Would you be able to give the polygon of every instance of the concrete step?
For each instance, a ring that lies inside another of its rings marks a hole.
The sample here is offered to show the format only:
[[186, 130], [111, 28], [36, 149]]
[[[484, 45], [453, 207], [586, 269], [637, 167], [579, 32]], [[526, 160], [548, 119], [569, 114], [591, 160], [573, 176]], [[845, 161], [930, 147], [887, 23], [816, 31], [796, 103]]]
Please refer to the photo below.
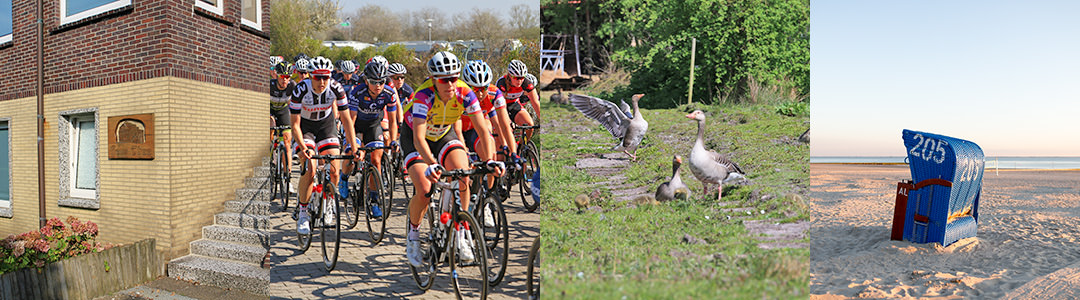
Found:
[[258, 215], [224, 212], [215, 215], [215, 220], [213, 224], [234, 226], [246, 229], [267, 230], [270, 228], [269, 221], [270, 221], [270, 217], [263, 215]]
[[272, 198], [271, 188], [270, 190], [268, 185], [266, 189], [253, 189], [247, 188], [237, 189], [236, 192], [237, 200], [242, 201], [248, 201], [252, 200], [257, 201], [270, 201]]
[[254, 171], [252, 177], [263, 178], [268, 177], [270, 174], [270, 167], [265, 165], [263, 166], [254, 167]]
[[199, 255], [259, 265], [261, 263], [269, 250], [260, 245], [242, 244], [204, 239], [200, 239], [190, 243], [191, 254]]
[[244, 188], [247, 189], [271, 189], [269, 178], [267, 177], [249, 177], [245, 179], [245, 183]]
[[170, 261], [167, 267], [167, 273], [169, 277], [211, 285], [225, 288], [242, 290], [252, 293], [264, 295], [269, 294], [270, 270], [262, 268], [258, 265], [219, 259], [199, 255], [191, 254]]
[[205, 239], [232, 242], [243, 244], [260, 245], [264, 247], [269, 247], [269, 242], [270, 236], [267, 232], [224, 225], [211, 225], [203, 227], [203, 238]]
[[225, 202], [225, 212], [268, 216], [273, 214], [272, 206], [272, 202], [268, 201], [237, 201], [234, 200]]

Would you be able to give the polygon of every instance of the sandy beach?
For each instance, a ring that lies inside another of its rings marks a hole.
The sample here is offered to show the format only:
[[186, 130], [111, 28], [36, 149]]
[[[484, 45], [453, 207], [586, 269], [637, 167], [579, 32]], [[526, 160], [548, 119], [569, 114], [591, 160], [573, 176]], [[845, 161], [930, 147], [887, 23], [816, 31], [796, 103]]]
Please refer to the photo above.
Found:
[[949, 299], [953, 298], [1080, 299], [1080, 171], [1001, 171], [999, 175], [988, 169], [984, 176], [977, 237], [961, 240], [947, 247], [889, 240], [897, 182], [911, 177], [907, 166], [811, 164], [811, 209], [812, 225], [808, 233], [811, 238], [811, 291], [814, 299], [917, 297]]

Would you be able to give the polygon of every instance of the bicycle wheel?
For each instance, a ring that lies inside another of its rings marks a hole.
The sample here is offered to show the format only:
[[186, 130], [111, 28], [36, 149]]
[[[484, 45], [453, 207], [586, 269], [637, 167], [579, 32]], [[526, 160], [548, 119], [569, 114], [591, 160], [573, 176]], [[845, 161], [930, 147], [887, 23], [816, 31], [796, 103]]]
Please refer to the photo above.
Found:
[[[501, 282], [504, 277], [507, 265], [509, 249], [508, 226], [508, 221], [506, 217], [505, 211], [501, 203], [493, 193], [485, 191], [483, 201], [475, 204], [472, 206], [477, 207], [475, 217], [477, 221], [483, 228], [483, 232], [484, 242], [489, 254], [488, 261], [488, 279], [490, 285], [494, 286]], [[490, 215], [486, 212], [484, 210], [490, 211]]]
[[[385, 189], [391, 197], [387, 200], [392, 200], [393, 192], [395, 191], [396, 185], [395, 175], [396, 169], [394, 166], [393, 159], [390, 150], [384, 150], [381, 162], [382, 164], [382, 172], [384, 189]], [[384, 208], [384, 215], [389, 216], [389, 207]], [[392, 203], [392, 201], [385, 201], [388, 203]]]
[[[433, 216], [435, 213], [433, 209], [427, 207], [425, 216], [421, 221], [418, 230], [419, 234], [420, 248], [423, 258], [423, 265], [419, 268], [409, 264], [412, 275], [419, 288], [425, 291], [431, 287], [438, 270], [438, 257], [439, 251], [435, 245], [434, 241], [443, 239], [436, 237], [441, 235], [436, 232], [436, 224]], [[408, 228], [410, 218], [406, 218], [406, 228]]]
[[[269, 174], [267, 178], [268, 183], [271, 190], [271, 200], [276, 199], [284, 199], [279, 195], [280, 191], [280, 186], [278, 182], [281, 178], [279, 175], [280, 174], [279, 167], [279, 162], [281, 155], [279, 151], [277, 146], [272, 147], [272, 148], [269, 166], [270, 170]], [[286, 205], [282, 207], [287, 207], [287, 203]]]
[[357, 185], [358, 180], [356, 175], [360, 173], [356, 171], [357, 165], [355, 162], [350, 161], [349, 163], [353, 164], [353, 174], [349, 176], [349, 197], [343, 197], [342, 209], [344, 214], [344, 218], [346, 222], [345, 230], [352, 230], [358, 223], [360, 214], [364, 211], [361, 208], [361, 202], [362, 197], [358, 195], [362, 192], [358, 183]]
[[[318, 202], [316, 199], [322, 198], [321, 192], [312, 191], [309, 200], [308, 210], [309, 216], [309, 228], [312, 230], [307, 234], [300, 234], [298, 231], [298, 241], [301, 253], [305, 253], [311, 246], [313, 233], [316, 218], [318, 215]], [[298, 208], [294, 211], [299, 214], [299, 198], [297, 204]]]
[[538, 270], [539, 266], [539, 255], [538, 251], [540, 244], [539, 236], [537, 236], [531, 246], [527, 262], [527, 286], [526, 286], [529, 299], [539, 299], [540, 291], [540, 278]]
[[[373, 166], [370, 165], [365, 167], [361, 177], [362, 181], [358, 184], [363, 186], [362, 204], [365, 208], [364, 213], [368, 229], [373, 245], [379, 244], [384, 237], [386, 232], [387, 206], [384, 201], [387, 197], [382, 186], [381, 176]], [[373, 216], [373, 208], [372, 203], [377, 204], [384, 214], [377, 218]], [[378, 200], [374, 202], [368, 198], [372, 185], [375, 188], [374, 192], [378, 195]]]
[[[340, 247], [340, 217], [338, 200], [339, 196], [335, 189], [328, 190], [324, 188], [321, 199], [322, 203], [320, 205], [322, 209], [320, 215], [320, 221], [319, 223], [322, 255], [325, 269], [330, 272], [335, 268], [338, 257], [338, 251]], [[331, 182], [324, 182], [323, 187], [334, 186]]]
[[[451, 273], [451, 281], [458, 299], [485, 299], [489, 290], [488, 259], [487, 249], [483, 242], [483, 234], [475, 219], [467, 212], [462, 211], [457, 214], [455, 224], [461, 224], [452, 226], [448, 238], [448, 246], [450, 253], [449, 257]], [[475, 257], [471, 263], [463, 263], [459, 261], [457, 246], [459, 240], [455, 237], [459, 231], [465, 234], [465, 241]]]
[[284, 205], [282, 207], [284, 211], [288, 207], [291, 195], [290, 191], [291, 183], [291, 167], [288, 161], [289, 157], [285, 147], [282, 143], [278, 145], [279, 150], [276, 152], [280, 153], [279, 159], [277, 160], [279, 168], [277, 173], [278, 178], [277, 182], [279, 186], [279, 192]]
[[[403, 163], [403, 158], [399, 154], [397, 160], [394, 164], [398, 166], [399, 174], [397, 174], [401, 181], [401, 185], [406, 201], [411, 200], [410, 191], [412, 187], [408, 179], [409, 177], [407, 169], [404, 168]], [[415, 193], [415, 190], [411, 191]]]
[[525, 208], [530, 212], [534, 212], [539, 206], [539, 201], [535, 200], [531, 195], [532, 194], [531, 187], [535, 179], [533, 177], [540, 169], [539, 160], [534, 148], [530, 142], [521, 151], [521, 156], [524, 162], [520, 171], [521, 173], [518, 182], [519, 195]]

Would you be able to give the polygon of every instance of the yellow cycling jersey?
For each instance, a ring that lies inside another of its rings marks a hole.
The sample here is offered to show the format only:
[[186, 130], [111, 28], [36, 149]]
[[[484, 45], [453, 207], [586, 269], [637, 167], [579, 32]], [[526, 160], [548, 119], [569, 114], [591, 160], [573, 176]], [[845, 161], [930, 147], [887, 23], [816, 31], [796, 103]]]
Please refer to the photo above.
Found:
[[405, 108], [405, 112], [412, 112], [406, 119], [406, 124], [411, 128], [413, 124], [412, 120], [417, 118], [426, 120], [426, 138], [430, 141], [437, 141], [448, 133], [456, 121], [460, 119], [462, 115], [472, 115], [480, 112], [481, 108], [475, 94], [470, 87], [460, 80], [456, 81], [450, 99], [444, 102], [439, 99], [433, 82], [429, 77], [417, 90], [413, 95], [413, 99]]

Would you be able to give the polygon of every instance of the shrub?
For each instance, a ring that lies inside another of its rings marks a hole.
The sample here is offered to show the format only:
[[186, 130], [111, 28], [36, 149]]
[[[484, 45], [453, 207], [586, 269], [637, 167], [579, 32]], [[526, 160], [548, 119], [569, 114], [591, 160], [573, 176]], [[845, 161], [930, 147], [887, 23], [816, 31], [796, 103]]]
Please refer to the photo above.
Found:
[[68, 227], [58, 218], [53, 218], [47, 221], [46, 225], [40, 229], [17, 235], [11, 235], [0, 241], [0, 274], [32, 267], [41, 268], [46, 264], [87, 253], [95, 253], [113, 246], [94, 241], [99, 231], [97, 225], [92, 222], [83, 222], [74, 217], [69, 216], [67, 219]]

